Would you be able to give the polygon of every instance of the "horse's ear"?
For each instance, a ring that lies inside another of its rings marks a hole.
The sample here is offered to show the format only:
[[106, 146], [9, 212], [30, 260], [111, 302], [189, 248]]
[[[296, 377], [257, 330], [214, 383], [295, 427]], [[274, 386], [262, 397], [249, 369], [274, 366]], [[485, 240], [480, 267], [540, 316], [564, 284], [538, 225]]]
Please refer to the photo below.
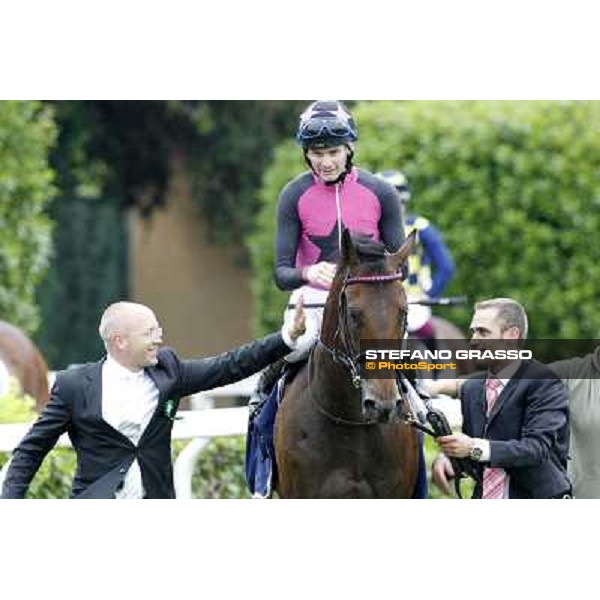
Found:
[[353, 242], [351, 236], [349, 229], [344, 228], [342, 232], [342, 242], [341, 253], [342, 263], [348, 265], [353, 265], [358, 264], [359, 260], [357, 252]]
[[392, 267], [395, 271], [401, 270], [414, 246], [418, 231], [415, 227], [410, 233], [401, 247], [397, 252], [391, 255], [389, 260]]

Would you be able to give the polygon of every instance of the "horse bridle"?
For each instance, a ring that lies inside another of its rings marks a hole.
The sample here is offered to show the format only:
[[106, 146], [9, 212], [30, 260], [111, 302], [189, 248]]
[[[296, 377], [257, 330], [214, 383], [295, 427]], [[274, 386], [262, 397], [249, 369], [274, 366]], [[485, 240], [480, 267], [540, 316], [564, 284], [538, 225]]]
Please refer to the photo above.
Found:
[[[325, 343], [320, 334], [318, 342], [332, 357], [335, 362], [342, 365], [349, 371], [354, 387], [360, 390], [361, 380], [359, 363], [362, 354], [356, 351], [348, 323], [348, 308], [346, 294], [347, 286], [362, 283], [370, 284], [397, 281], [403, 278], [401, 273], [382, 275], [359, 276], [349, 277], [347, 272], [338, 297], [338, 317], [337, 326], [334, 336], [334, 343], [341, 339], [342, 349], [332, 348]], [[436, 417], [436, 423], [429, 422], [433, 429], [420, 422], [411, 412], [402, 419], [404, 423], [433, 437], [450, 434], [451, 430], [443, 414], [437, 409], [430, 410], [429, 415]], [[464, 473], [476, 477], [471, 468], [468, 461], [464, 459], [450, 459], [456, 474], [455, 485], [457, 496], [461, 499], [460, 480]], [[314, 398], [310, 392], [310, 398], [317, 409], [328, 418], [337, 424], [357, 426], [374, 425], [378, 421], [351, 421], [334, 415], [324, 409]], [[406, 308], [402, 308], [403, 316], [401, 331], [406, 331], [408, 312], [408, 303]], [[311, 387], [312, 350], [308, 362], [308, 387]], [[402, 389], [402, 379], [406, 377], [398, 373], [397, 378], [399, 389]]]
[[[402, 280], [402, 273], [395, 273], [384, 275], [366, 275], [349, 277], [347, 272], [338, 296], [338, 315], [337, 326], [334, 336], [334, 347], [330, 347], [319, 335], [318, 343], [327, 350], [335, 362], [342, 365], [349, 371], [352, 382], [355, 388], [359, 389], [361, 385], [360, 364], [362, 354], [354, 342], [348, 322], [348, 306], [346, 292], [347, 286], [358, 284], [369, 284], [384, 283]], [[408, 307], [402, 308], [403, 318], [400, 331], [406, 331]], [[341, 349], [337, 348], [338, 339], [341, 343]]]

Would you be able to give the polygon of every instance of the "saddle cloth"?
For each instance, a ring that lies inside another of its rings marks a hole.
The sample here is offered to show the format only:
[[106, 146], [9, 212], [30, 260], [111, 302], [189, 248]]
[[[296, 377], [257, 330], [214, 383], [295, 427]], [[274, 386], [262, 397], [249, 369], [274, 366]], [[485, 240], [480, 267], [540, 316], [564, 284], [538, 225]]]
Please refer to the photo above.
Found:
[[275, 417], [282, 398], [286, 379], [285, 373], [273, 387], [266, 401], [250, 416], [246, 441], [245, 473], [248, 489], [253, 496], [270, 497], [277, 477], [277, 470], [273, 437]]

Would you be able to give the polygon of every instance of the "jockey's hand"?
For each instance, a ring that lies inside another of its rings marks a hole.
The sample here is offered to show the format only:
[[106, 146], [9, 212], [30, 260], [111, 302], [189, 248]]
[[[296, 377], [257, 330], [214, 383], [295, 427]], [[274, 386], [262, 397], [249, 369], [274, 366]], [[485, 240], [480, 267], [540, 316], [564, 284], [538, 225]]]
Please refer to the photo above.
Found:
[[303, 278], [308, 284], [318, 285], [329, 289], [336, 273], [336, 265], [333, 263], [323, 261], [305, 268], [303, 270]]
[[304, 299], [302, 294], [300, 294], [295, 305], [295, 312], [293, 321], [288, 331], [290, 338], [295, 342], [306, 330], [306, 319], [303, 306], [304, 304]]
[[432, 465], [431, 471], [432, 473], [432, 481], [436, 487], [445, 494], [450, 496], [451, 493], [449, 480], [453, 479], [455, 476], [450, 460], [443, 454], [439, 454], [435, 459]]
[[456, 458], [465, 458], [469, 456], [474, 443], [473, 439], [465, 434], [461, 433], [437, 437], [436, 441], [440, 449], [446, 456]]

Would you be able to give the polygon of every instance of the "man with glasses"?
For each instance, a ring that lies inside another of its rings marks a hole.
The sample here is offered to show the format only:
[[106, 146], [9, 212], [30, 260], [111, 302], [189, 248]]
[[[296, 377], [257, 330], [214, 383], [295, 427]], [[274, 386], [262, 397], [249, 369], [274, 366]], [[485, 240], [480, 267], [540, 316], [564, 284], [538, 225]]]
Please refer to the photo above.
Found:
[[99, 361], [58, 373], [46, 408], [13, 453], [3, 486], [3, 498], [23, 498], [31, 481], [44, 458], [62, 434], [67, 432], [77, 455], [77, 469], [72, 487], [72, 498], [174, 498], [170, 440], [175, 413], [181, 397], [244, 379], [294, 349], [296, 340], [304, 331], [304, 314], [301, 299], [297, 302], [294, 321], [280, 332], [212, 358], [183, 360], [170, 348], [161, 348], [163, 332], [153, 311], [145, 305], [129, 302], [117, 302], [106, 309], [100, 321], [99, 331], [108, 355]]

